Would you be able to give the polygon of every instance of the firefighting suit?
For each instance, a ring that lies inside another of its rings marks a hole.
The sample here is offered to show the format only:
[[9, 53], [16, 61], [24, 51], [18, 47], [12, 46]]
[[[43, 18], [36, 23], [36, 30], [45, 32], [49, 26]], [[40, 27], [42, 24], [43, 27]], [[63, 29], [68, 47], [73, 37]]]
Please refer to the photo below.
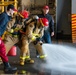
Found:
[[18, 39], [19, 35], [18, 31], [22, 28], [22, 27], [23, 26], [18, 24], [14, 25], [15, 21], [15, 19], [11, 19], [13, 20], [9, 21], [4, 35], [3, 40], [5, 44], [6, 48], [6, 55], [8, 53], [12, 46], [18, 42], [19, 41], [19, 37]]
[[[25, 30], [27, 30], [20, 33], [23, 33], [21, 39], [21, 46], [20, 50], [21, 48], [20, 59], [20, 65], [24, 65], [26, 63], [23, 63], [27, 60], [26, 59], [30, 58], [29, 44], [32, 42], [33, 43], [35, 48], [36, 48], [36, 51], [37, 49], [40, 55], [40, 58], [44, 59], [45, 57], [44, 53], [43, 52], [42, 47], [38, 39], [39, 38], [41, 38], [42, 37], [44, 33], [43, 34], [44, 28], [41, 24], [40, 21], [37, 20], [35, 24], [35, 21], [32, 22], [32, 19], [29, 19], [27, 22], [27, 26]], [[31, 63], [35, 61], [30, 61]]]

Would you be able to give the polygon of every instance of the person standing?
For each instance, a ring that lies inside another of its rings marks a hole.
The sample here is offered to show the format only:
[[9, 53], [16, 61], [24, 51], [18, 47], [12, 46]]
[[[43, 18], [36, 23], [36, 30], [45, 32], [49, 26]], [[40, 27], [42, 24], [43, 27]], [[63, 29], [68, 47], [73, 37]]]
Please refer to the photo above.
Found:
[[45, 5], [42, 10], [42, 14], [37, 15], [40, 17], [38, 18], [47, 18], [49, 22], [49, 26], [48, 27], [44, 29], [44, 34], [43, 39], [45, 42], [46, 43], [51, 43], [51, 36], [54, 36], [54, 21], [52, 17], [49, 13], [49, 6]]
[[6, 29], [8, 21], [9, 22], [11, 18], [11, 17], [15, 11], [17, 11], [12, 4], [11, 4], [7, 6], [7, 10], [4, 12], [0, 14], [0, 56], [3, 62], [4, 68], [4, 72], [7, 73], [13, 73], [17, 71], [17, 68], [15, 67], [11, 67], [9, 63], [8, 58], [6, 54], [6, 48], [4, 42], [3, 42], [1, 37]]
[[[46, 6], [43, 6], [42, 10], [42, 14], [37, 15], [40, 17], [38, 18], [47, 18], [49, 23], [48, 27], [45, 27], [44, 30], [44, 34], [42, 38], [42, 40], [46, 43], [50, 43], [51, 45], [51, 36], [54, 36], [54, 21], [52, 17], [49, 13], [49, 6], [45, 5]], [[35, 53], [38, 55], [39, 58], [38, 52]]]

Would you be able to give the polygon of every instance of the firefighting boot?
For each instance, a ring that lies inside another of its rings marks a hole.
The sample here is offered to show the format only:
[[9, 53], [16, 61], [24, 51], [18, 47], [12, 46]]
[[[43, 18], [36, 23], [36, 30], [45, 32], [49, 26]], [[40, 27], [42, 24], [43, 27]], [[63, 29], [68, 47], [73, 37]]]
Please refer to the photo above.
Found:
[[11, 65], [7, 62], [3, 62], [4, 66], [4, 72], [8, 74], [14, 74], [17, 70], [17, 68], [15, 66], [14, 68], [10, 66]]
[[20, 65], [23, 66], [24, 66], [25, 62], [24, 64], [24, 60], [20, 60]]
[[25, 63], [33, 64], [34, 62], [34, 60], [29, 57], [31, 56], [26, 56]]
[[40, 55], [40, 59], [45, 59], [47, 56], [48, 55]]
[[20, 57], [20, 65], [23, 66], [24, 66], [25, 62], [24, 64], [25, 60], [25, 57]]

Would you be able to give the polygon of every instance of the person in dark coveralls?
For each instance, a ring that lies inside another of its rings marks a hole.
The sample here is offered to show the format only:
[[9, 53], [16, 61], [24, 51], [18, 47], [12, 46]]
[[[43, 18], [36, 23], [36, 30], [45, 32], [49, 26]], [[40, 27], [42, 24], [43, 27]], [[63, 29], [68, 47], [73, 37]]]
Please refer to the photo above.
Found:
[[[38, 18], [47, 18], [49, 22], [49, 26], [46, 28], [44, 28], [44, 36], [42, 38], [43, 41], [45, 41], [45, 43], [51, 43], [51, 36], [54, 36], [54, 21], [52, 17], [49, 13], [49, 6], [45, 5], [46, 6], [43, 6], [42, 10], [42, 14], [37, 15], [40, 17]], [[36, 53], [39, 58], [38, 52], [36, 52]]]
[[8, 58], [6, 54], [6, 50], [4, 42], [3, 42], [1, 37], [6, 29], [7, 23], [10, 21], [11, 17], [15, 11], [17, 11], [12, 4], [11, 4], [7, 6], [7, 11], [0, 14], [0, 56], [3, 62], [4, 68], [4, 72], [7, 73], [14, 73], [18, 70], [17, 69], [16, 67], [11, 67], [8, 61]]

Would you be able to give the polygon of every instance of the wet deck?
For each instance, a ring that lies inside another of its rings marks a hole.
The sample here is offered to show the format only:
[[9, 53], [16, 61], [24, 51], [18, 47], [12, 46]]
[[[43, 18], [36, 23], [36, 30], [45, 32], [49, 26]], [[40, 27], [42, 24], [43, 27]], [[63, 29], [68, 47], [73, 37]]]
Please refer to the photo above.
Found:
[[[35, 60], [35, 63], [34, 64], [30, 64], [26, 63], [24, 66], [20, 66], [19, 64], [19, 60], [20, 50], [17, 46], [17, 55], [15, 56], [7, 56], [9, 57], [9, 61], [11, 65], [11, 66], [16, 67], [18, 68], [18, 72], [17, 70], [16, 74], [20, 74], [33, 75], [37, 75], [41, 73], [37, 68], [36, 70], [37, 64], [45, 63], [45, 61], [38, 58], [36, 58], [36, 51], [33, 45], [31, 44], [30, 43], [31, 56], [31, 58]], [[1, 64], [0, 67], [0, 75], [3, 74], [4, 74], [3, 69], [3, 64]], [[47, 75], [47, 74], [46, 73], [46, 75]]]
[[[43, 64], [47, 62], [44, 60], [42, 60], [38, 58], [36, 58], [36, 51], [33, 45], [31, 44], [30, 43], [31, 57], [31, 58], [35, 60], [35, 63], [33, 64], [27, 64], [27, 62], [24, 66], [20, 66], [19, 63], [19, 58], [20, 52], [19, 47], [17, 51], [17, 56], [11, 57], [10, 55], [9, 60], [9, 61], [12, 67], [13, 66], [14, 66], [18, 68], [18, 70], [14, 75], [24, 74], [25, 75], [76, 75], [76, 74], [70, 74], [58, 72], [52, 71], [48, 69], [44, 69], [43, 67], [39, 66], [39, 64]], [[3, 65], [0, 65], [0, 75], [4, 75], [3, 69]], [[64, 44], [60, 41], [57, 42], [62, 44]], [[76, 46], [76, 44], [69, 44], [72, 45]], [[58, 43], [54, 41], [53, 43]], [[68, 44], [68, 43], [67, 42], [67, 44]]]

